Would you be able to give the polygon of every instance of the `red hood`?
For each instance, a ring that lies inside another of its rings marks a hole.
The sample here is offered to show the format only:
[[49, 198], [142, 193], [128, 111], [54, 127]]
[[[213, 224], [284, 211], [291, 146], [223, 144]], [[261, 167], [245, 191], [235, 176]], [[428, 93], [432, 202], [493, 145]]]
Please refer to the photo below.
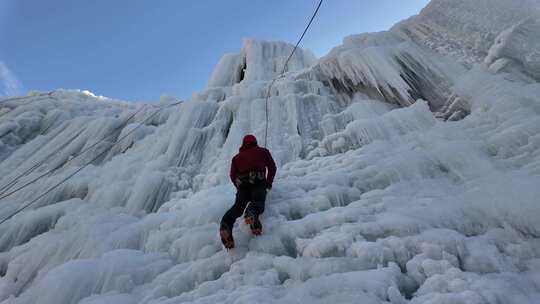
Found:
[[246, 135], [243, 139], [242, 145], [239, 150], [241, 152], [250, 148], [258, 146], [256, 137], [255, 136], [250, 134], [251, 135]]

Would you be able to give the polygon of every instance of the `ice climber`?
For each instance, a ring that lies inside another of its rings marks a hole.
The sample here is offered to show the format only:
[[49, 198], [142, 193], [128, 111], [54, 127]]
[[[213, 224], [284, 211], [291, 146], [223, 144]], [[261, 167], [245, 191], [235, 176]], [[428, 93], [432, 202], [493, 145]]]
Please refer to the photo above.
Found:
[[264, 212], [267, 191], [271, 189], [276, 170], [276, 165], [268, 149], [259, 147], [255, 136], [247, 134], [244, 138], [238, 154], [232, 158], [230, 172], [230, 177], [232, 182], [237, 189], [236, 198], [233, 206], [226, 212], [221, 221], [220, 230], [220, 236], [224, 246], [228, 249], [234, 248], [234, 241], [232, 230], [234, 224], [237, 218], [244, 214], [245, 223], [250, 226], [251, 230], [254, 235], [260, 235], [262, 232], [262, 225], [258, 216]]

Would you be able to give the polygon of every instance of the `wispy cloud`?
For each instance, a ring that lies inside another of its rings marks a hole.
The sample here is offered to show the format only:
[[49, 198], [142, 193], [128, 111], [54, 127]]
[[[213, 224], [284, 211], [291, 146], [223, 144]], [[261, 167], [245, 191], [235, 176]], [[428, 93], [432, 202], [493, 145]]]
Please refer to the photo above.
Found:
[[0, 96], [8, 96], [21, 95], [23, 92], [23, 87], [21, 83], [17, 78], [15, 74], [8, 69], [4, 62], [0, 61]]

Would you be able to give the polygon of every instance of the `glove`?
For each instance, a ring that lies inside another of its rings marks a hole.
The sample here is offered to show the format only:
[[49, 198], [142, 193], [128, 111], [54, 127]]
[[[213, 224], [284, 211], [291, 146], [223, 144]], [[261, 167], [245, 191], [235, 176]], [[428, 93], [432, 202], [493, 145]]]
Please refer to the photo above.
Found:
[[266, 182], [266, 188], [267, 190], [271, 190], [272, 188], [272, 184], [267, 181]]
[[238, 178], [237, 177], [234, 184], [237, 189], [239, 188], [242, 183], [242, 181]]

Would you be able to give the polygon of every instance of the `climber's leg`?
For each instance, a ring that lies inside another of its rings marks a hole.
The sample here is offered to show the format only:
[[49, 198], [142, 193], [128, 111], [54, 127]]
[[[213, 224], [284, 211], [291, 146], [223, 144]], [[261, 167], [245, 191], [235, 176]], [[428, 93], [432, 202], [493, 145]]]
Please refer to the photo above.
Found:
[[266, 191], [266, 187], [262, 184], [258, 184], [253, 187], [251, 191], [251, 202], [246, 209], [245, 216], [245, 220], [246, 224], [250, 225], [253, 234], [258, 235], [262, 234], [262, 225], [259, 219], [260, 214], [264, 213], [265, 205]]
[[223, 243], [226, 248], [229, 249], [234, 247], [234, 239], [232, 234], [232, 230], [236, 219], [242, 215], [250, 198], [250, 189], [245, 187], [240, 187], [237, 192], [234, 205], [226, 212], [221, 221], [220, 230], [220, 235]]

